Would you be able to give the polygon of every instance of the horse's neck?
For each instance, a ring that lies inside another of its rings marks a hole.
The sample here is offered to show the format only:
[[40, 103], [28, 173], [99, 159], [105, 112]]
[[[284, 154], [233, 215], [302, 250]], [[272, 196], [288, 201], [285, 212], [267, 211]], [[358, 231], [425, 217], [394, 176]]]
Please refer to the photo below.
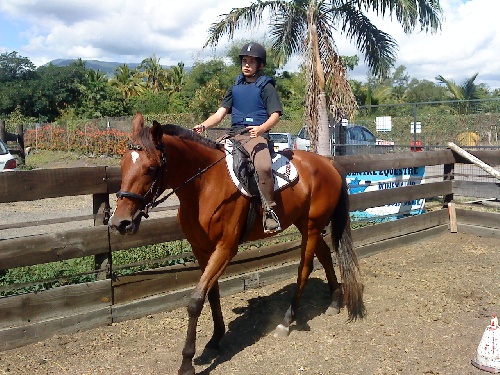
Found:
[[209, 148], [195, 142], [187, 140], [183, 141], [176, 140], [166, 143], [167, 152], [167, 161], [166, 165], [168, 177], [172, 188], [176, 188], [185, 184], [181, 190], [189, 190], [201, 184], [197, 183], [185, 183], [196, 176], [197, 177], [205, 173], [203, 170], [220, 167], [219, 164], [223, 166], [224, 153], [219, 150]]

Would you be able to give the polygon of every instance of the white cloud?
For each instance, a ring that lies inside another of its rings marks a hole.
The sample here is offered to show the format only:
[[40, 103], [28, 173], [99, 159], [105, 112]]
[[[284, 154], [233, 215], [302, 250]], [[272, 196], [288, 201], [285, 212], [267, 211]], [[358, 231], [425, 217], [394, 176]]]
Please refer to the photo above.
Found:
[[[0, 27], [0, 51], [12, 51], [15, 44], [20, 55], [28, 57], [37, 66], [57, 58], [70, 58], [97, 59], [106, 61], [139, 62], [153, 54], [160, 58], [163, 64], [170, 65], [182, 61], [188, 66], [197, 59], [213, 55], [212, 49], [202, 50], [210, 25], [222, 14], [227, 13], [234, 7], [248, 6], [252, 0], [199, 0], [195, 1], [121, 0], [91, 0], [81, 1], [57, 0], [1, 0], [0, 5], [0, 22], [13, 24], [11, 30], [6, 26]], [[433, 80], [439, 74], [459, 82], [479, 72], [477, 83], [486, 82], [492, 87], [500, 87], [500, 42], [497, 17], [500, 12], [500, 0], [440, 0], [445, 18], [441, 30], [434, 35], [416, 32], [406, 36], [396, 21], [373, 19], [377, 26], [394, 37], [399, 45], [396, 65], [405, 65], [412, 78]], [[337, 43], [341, 54], [348, 55], [359, 54], [350, 42], [339, 36]], [[265, 28], [241, 31], [237, 35], [246, 38], [257, 38], [262, 36]], [[366, 68], [361, 66], [349, 75], [353, 78], [361, 80], [366, 79]], [[216, 51], [223, 52], [228, 43], [225, 37]], [[294, 59], [289, 68], [296, 68], [298, 59]]]

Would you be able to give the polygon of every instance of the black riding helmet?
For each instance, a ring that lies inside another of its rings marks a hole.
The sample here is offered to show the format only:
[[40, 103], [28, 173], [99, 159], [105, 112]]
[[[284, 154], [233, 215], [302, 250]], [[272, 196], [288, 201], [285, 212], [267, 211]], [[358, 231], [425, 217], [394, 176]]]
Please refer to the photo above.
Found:
[[251, 42], [249, 43], [248, 43], [243, 46], [239, 55], [240, 59], [240, 61], [242, 60], [243, 56], [251, 56], [259, 59], [262, 64], [266, 65], [266, 51], [264, 47], [257, 43]]

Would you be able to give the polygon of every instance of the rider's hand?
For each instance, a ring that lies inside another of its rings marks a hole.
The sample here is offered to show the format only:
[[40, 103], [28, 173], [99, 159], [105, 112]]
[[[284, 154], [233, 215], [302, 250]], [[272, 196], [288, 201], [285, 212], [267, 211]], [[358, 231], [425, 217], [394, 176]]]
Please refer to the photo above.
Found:
[[193, 131], [194, 131], [199, 134], [203, 133], [204, 132], [206, 127], [203, 125], [199, 124], [193, 127]]
[[260, 126], [251, 126], [247, 127], [249, 129], [249, 133], [251, 138], [254, 138], [260, 135], [260, 130], [261, 130]]

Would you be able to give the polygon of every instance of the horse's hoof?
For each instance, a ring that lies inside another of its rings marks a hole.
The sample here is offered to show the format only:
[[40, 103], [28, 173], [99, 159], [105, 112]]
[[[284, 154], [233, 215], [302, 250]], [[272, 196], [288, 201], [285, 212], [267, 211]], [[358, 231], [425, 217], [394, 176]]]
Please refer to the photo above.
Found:
[[190, 360], [189, 363], [185, 362], [182, 363], [181, 367], [178, 372], [177, 370], [177, 375], [194, 375], [197, 373], [194, 371], [194, 367]]
[[338, 288], [332, 293], [332, 301], [325, 314], [329, 316], [339, 314], [343, 303], [343, 288], [341, 283]]
[[340, 307], [338, 306], [329, 306], [325, 313], [328, 316], [336, 315], [340, 313]]
[[285, 327], [284, 325], [280, 324], [276, 327], [274, 334], [274, 337], [278, 338], [287, 337], [288, 337], [289, 333], [289, 327]]
[[187, 369], [185, 370], [181, 368], [178, 372], [178, 375], [195, 375], [195, 371], [194, 367], [189, 368], [191, 369]]

